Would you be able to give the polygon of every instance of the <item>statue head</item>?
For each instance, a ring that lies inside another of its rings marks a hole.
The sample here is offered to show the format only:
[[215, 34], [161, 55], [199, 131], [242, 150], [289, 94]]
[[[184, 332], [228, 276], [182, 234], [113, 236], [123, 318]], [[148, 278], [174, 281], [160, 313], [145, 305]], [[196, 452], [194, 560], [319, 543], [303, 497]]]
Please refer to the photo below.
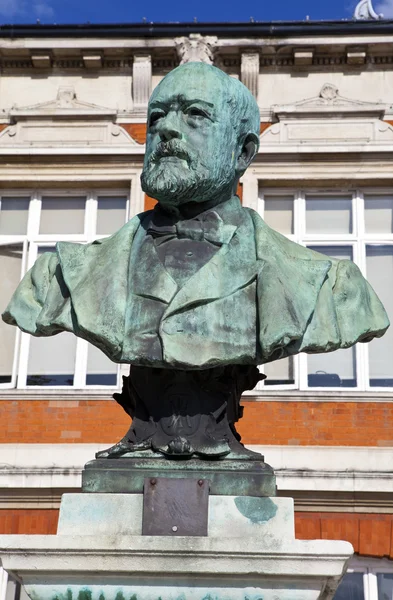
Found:
[[167, 209], [177, 209], [183, 204], [208, 202], [213, 205], [230, 198], [235, 192], [238, 181], [249, 165], [257, 152], [259, 144], [260, 117], [257, 103], [249, 90], [240, 81], [229, 76], [221, 70], [208, 64], [192, 62], [176, 68], [167, 75], [155, 89], [149, 101], [146, 150], [143, 172], [141, 178], [143, 190]]

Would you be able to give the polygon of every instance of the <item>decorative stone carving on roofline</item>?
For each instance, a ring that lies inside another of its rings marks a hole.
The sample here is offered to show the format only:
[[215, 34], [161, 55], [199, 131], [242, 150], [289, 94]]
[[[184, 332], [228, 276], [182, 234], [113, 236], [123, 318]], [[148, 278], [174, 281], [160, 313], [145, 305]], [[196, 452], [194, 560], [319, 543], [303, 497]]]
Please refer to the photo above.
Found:
[[207, 64], [213, 64], [215, 51], [218, 44], [218, 38], [215, 36], [203, 36], [197, 33], [198, 34], [191, 34], [187, 37], [179, 37], [174, 39], [175, 44], [180, 64], [183, 64], [189, 62], [203, 62]]
[[114, 146], [124, 145], [140, 147], [123, 128], [116, 124], [117, 110], [112, 108], [103, 107], [78, 100], [74, 88], [60, 86], [55, 100], [25, 107], [14, 106], [9, 112], [10, 124], [0, 135], [0, 146], [10, 146], [14, 147], [33, 146], [45, 147], [60, 146], [66, 147], [83, 146]]
[[74, 88], [69, 86], [60, 86], [55, 100], [24, 107], [13, 106], [9, 114], [12, 121], [15, 122], [22, 118], [45, 117], [49, 118], [58, 117], [70, 117], [79, 118], [92, 116], [96, 118], [110, 118], [114, 121], [117, 116], [117, 110], [112, 108], [103, 107], [78, 100]]
[[338, 89], [334, 84], [325, 83], [317, 96], [287, 105], [276, 105], [271, 108], [271, 114], [275, 123], [261, 135], [261, 151], [267, 153], [267, 146], [280, 144], [280, 151], [284, 151], [286, 147], [313, 146], [313, 151], [326, 152], [329, 146], [344, 145], [360, 145], [386, 142], [392, 145], [393, 139], [393, 127], [388, 123], [382, 120], [388, 107], [384, 104], [366, 102], [341, 96]]
[[299, 101], [293, 104], [283, 105], [275, 105], [272, 107], [273, 115], [280, 121], [284, 118], [311, 118], [323, 115], [326, 117], [348, 116], [352, 115], [358, 117], [367, 115], [382, 119], [387, 108], [386, 104], [373, 103], [347, 98], [340, 95], [337, 87], [333, 84], [329, 83], [325, 83], [322, 87], [318, 96]]
[[378, 15], [375, 11], [372, 4], [372, 0], [360, 0], [355, 9], [354, 15], [354, 19], [359, 20], [378, 20], [384, 17], [382, 14]]

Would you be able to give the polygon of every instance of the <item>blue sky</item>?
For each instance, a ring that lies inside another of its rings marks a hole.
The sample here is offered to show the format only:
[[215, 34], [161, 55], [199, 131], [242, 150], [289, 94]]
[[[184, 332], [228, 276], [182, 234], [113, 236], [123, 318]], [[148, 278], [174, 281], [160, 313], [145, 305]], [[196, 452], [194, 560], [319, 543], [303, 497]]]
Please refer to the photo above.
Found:
[[[304, 20], [308, 15], [311, 20], [350, 19], [358, 0], [236, 0], [199, 0], [195, 3], [184, 0], [107, 0], [0, 0], [0, 23], [34, 23], [38, 18], [43, 23], [86, 23], [141, 22], [144, 17], [149, 21], [157, 22], [180, 21], [192, 21], [195, 17], [200, 21], [248, 21], [251, 17], [259, 21], [284, 20]], [[393, 0], [373, 0], [375, 10], [379, 13], [383, 13], [386, 18], [393, 18]]]

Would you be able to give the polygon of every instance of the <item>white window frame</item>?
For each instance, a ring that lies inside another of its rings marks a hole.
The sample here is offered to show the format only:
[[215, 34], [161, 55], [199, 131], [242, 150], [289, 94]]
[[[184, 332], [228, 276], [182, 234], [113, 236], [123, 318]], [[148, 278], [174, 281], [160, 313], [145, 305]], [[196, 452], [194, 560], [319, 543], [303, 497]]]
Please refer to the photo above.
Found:
[[[367, 277], [366, 262], [366, 246], [371, 245], [393, 246], [393, 234], [365, 234], [365, 195], [388, 195], [393, 196], [393, 188], [364, 186], [360, 189], [349, 188], [337, 189], [328, 189], [303, 186], [299, 188], [272, 188], [264, 185], [260, 180], [258, 186], [257, 212], [264, 218], [265, 204], [265, 196], [293, 196], [294, 200], [293, 209], [293, 233], [285, 236], [289, 239], [303, 246], [352, 246], [353, 259], [365, 277]], [[320, 197], [327, 197], [352, 196], [352, 232], [344, 234], [306, 234], [306, 196], [314, 194]], [[341, 387], [308, 387], [307, 354], [303, 353], [293, 357], [293, 364], [295, 384], [272, 386], [267, 386], [260, 382], [254, 392], [267, 391], [294, 390], [316, 392], [328, 392], [340, 390], [342, 394], [353, 392], [387, 392], [392, 391], [393, 387], [378, 387], [370, 385], [369, 374], [369, 350], [367, 344], [357, 344], [355, 348], [356, 356], [356, 373], [357, 383], [356, 387], [345, 388]]]
[[[21, 275], [25, 274], [33, 265], [37, 257], [39, 247], [54, 247], [57, 242], [62, 241], [89, 243], [97, 239], [104, 239], [110, 235], [95, 234], [98, 211], [98, 198], [122, 196], [126, 198], [126, 213], [125, 224], [130, 217], [130, 187], [114, 188], [102, 188], [89, 189], [78, 188], [67, 190], [61, 187], [53, 189], [47, 188], [39, 190], [34, 189], [12, 190], [1, 190], [0, 197], [4, 197], [25, 198], [30, 197], [30, 202], [27, 226], [27, 235], [10, 235], [0, 234], [0, 246], [22, 244], [23, 248], [22, 271]], [[31, 338], [30, 334], [22, 333], [17, 327], [11, 383], [0, 383], [0, 390], [10, 389], [46, 391], [53, 390], [113, 390], [118, 389], [119, 385], [121, 366], [117, 366], [117, 385], [86, 385], [88, 346], [88, 342], [76, 337], [76, 348], [74, 378], [74, 384], [70, 386], [27, 386], [29, 349]], [[39, 233], [39, 228], [42, 204], [42, 198], [47, 196], [62, 197], [86, 197], [84, 229], [83, 234], [45, 234]]]
[[356, 556], [351, 559], [349, 567], [346, 574], [357, 573], [363, 573], [364, 596], [364, 600], [378, 600], [378, 591], [377, 576], [379, 573], [388, 574], [393, 574], [393, 561], [383, 558], [385, 559], [364, 558]]

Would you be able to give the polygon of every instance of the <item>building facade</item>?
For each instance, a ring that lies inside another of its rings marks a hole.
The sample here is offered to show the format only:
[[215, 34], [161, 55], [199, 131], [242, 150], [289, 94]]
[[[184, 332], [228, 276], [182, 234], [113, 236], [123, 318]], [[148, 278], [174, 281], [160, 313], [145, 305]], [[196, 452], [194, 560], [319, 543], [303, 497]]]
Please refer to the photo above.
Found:
[[[147, 103], [151, 92], [164, 75], [180, 63], [195, 60], [211, 63], [244, 82], [257, 98], [261, 116], [260, 152], [242, 180], [238, 192], [244, 205], [257, 210], [268, 224], [297, 242], [335, 257], [354, 260], [378, 293], [393, 321], [393, 22], [369, 18], [363, 21], [221, 24], [168, 24], [0, 27], [0, 308], [2, 312], [19, 280], [41, 252], [50, 250], [58, 240], [85, 243], [111, 234], [134, 215], [154, 205], [154, 200], [143, 195], [139, 180], [143, 164]], [[297, 538], [345, 539], [352, 543], [356, 552], [338, 600], [392, 600], [393, 588], [393, 329], [380, 340], [329, 355], [301, 356], [266, 365], [267, 379], [243, 398], [244, 417], [238, 426], [245, 444], [261, 452], [277, 472], [279, 495], [295, 497]], [[113, 363], [86, 342], [66, 333], [50, 338], [33, 338], [0, 322], [0, 533], [55, 533], [61, 493], [80, 490], [81, 468], [95, 453], [117, 441], [128, 428], [127, 418], [111, 397], [128, 370]], [[18, 585], [1, 574], [0, 599], [18, 596]]]

